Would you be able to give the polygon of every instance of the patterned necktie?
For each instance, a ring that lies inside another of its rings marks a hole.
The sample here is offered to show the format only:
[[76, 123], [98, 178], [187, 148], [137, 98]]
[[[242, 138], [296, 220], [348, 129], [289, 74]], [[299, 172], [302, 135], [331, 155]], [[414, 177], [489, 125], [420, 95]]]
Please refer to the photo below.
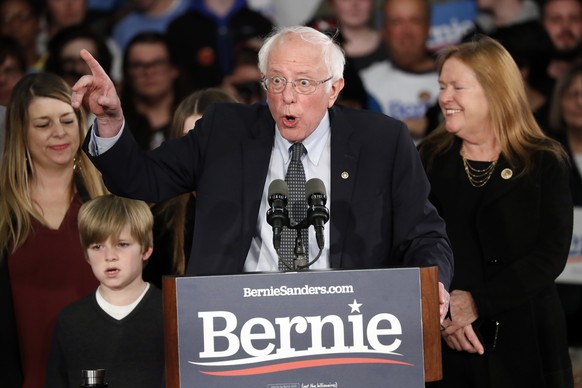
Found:
[[[290, 147], [291, 155], [291, 160], [288, 167], [285, 179], [289, 188], [288, 204], [289, 214], [292, 226], [300, 222], [306, 218], [307, 212], [307, 203], [305, 197], [305, 185], [306, 181], [304, 169], [301, 160], [302, 155], [306, 153], [306, 150], [302, 143], [295, 143]], [[280, 271], [289, 271], [293, 266], [295, 255], [294, 251], [297, 234], [296, 230], [285, 227], [282, 232], [279, 267]], [[306, 258], [308, 258], [308, 236], [307, 229], [301, 231], [303, 245], [305, 248]]]

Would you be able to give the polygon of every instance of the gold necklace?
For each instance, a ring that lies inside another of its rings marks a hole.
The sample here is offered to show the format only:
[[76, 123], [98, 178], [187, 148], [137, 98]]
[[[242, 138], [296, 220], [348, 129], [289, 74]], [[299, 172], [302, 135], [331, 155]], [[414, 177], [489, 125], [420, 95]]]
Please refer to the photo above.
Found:
[[461, 153], [463, 161], [464, 169], [468, 177], [470, 184], [474, 187], [482, 187], [488, 182], [492, 175], [495, 169], [497, 162], [497, 160], [490, 162], [491, 164], [487, 167], [483, 169], [477, 169], [471, 166], [464, 155]]

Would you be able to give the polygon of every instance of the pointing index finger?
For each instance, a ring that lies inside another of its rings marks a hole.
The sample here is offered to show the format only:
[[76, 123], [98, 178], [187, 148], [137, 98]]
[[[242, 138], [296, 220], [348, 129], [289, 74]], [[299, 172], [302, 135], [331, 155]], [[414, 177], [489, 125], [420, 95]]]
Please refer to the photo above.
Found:
[[93, 76], [96, 77], [108, 77], [107, 74], [96, 59], [94, 58], [88, 50], [84, 49], [82, 49], [80, 53], [81, 58], [84, 60], [89, 67]]

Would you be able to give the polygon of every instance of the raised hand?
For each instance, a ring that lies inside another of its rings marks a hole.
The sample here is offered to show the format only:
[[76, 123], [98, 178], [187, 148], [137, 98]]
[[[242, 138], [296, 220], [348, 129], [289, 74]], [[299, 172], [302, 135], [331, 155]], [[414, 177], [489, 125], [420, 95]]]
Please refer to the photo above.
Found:
[[72, 106], [77, 109], [82, 104], [92, 113], [96, 116], [98, 127], [100, 137], [112, 137], [118, 134], [123, 124], [123, 114], [120, 101], [113, 82], [98, 62], [87, 50], [83, 49], [80, 53], [81, 58], [86, 62], [91, 71], [91, 75], [85, 75], [80, 78], [72, 88]]

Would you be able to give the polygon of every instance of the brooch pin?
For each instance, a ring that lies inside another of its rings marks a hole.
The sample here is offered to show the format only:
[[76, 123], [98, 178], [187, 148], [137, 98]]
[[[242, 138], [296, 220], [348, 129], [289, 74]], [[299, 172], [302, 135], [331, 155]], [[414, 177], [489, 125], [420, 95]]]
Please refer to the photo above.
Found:
[[512, 177], [513, 173], [511, 169], [507, 168], [504, 168], [501, 173], [501, 177], [506, 180], [510, 179]]

